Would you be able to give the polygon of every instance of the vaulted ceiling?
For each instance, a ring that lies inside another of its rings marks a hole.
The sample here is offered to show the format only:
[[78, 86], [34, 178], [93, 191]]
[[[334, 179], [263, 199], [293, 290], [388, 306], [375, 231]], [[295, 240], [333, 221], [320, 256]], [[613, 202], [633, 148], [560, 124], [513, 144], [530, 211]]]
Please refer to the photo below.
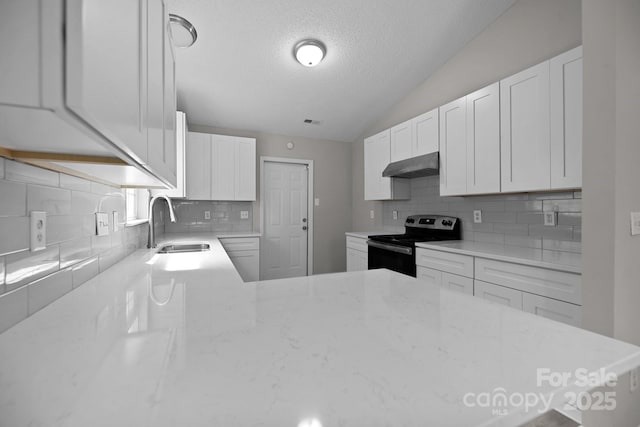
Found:
[[[182, 16], [194, 24], [199, 38], [192, 47], [176, 50], [178, 108], [187, 113], [188, 122], [192, 124], [350, 142], [359, 136], [392, 106], [428, 77], [516, 1], [514, 0], [167, 0], [169, 11]], [[328, 47], [325, 59], [315, 68], [302, 67], [293, 57], [293, 46], [306, 37], [320, 40]], [[313, 124], [305, 124], [304, 119], [313, 119]]]

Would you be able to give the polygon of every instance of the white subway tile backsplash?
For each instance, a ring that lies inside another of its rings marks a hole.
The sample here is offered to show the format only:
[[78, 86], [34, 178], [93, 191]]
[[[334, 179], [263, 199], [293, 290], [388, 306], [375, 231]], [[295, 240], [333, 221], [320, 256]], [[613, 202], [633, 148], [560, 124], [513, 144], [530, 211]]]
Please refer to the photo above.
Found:
[[61, 270], [55, 273], [31, 283], [27, 288], [28, 294], [28, 314], [30, 315], [38, 311], [68, 292], [72, 290], [72, 272], [69, 268], [65, 270]]
[[545, 238], [549, 238], [559, 240], [573, 240], [573, 227], [569, 226], [558, 226], [554, 227], [546, 226], [538, 224], [529, 224], [529, 235], [534, 236], [539, 236]]
[[505, 202], [505, 207], [506, 211], [511, 212], [529, 212], [542, 211], [543, 207], [543, 203], [540, 199], [540, 201], [509, 201]]
[[517, 223], [522, 224], [544, 224], [544, 216], [542, 212], [538, 213], [525, 212], [523, 213], [517, 213]]
[[64, 174], [60, 174], [60, 188], [64, 188], [66, 189], [79, 191], [90, 192], [91, 190], [91, 186], [90, 181]]
[[78, 191], [71, 191], [71, 210], [75, 215], [94, 214], [97, 210], [100, 203], [101, 196], [90, 193]]
[[1, 333], [23, 320], [28, 316], [28, 303], [27, 288], [25, 287], [0, 295], [0, 333]]
[[125, 253], [124, 250], [124, 246], [118, 246], [100, 254], [99, 259], [99, 268], [100, 272], [102, 272], [114, 265], [117, 262], [124, 257]]
[[107, 235], [103, 236], [92, 235], [91, 240], [92, 254], [99, 254], [108, 251], [111, 247], [111, 235]]
[[15, 289], [54, 272], [59, 269], [59, 248], [56, 244], [41, 251], [35, 252], [25, 251], [5, 256], [6, 270], [6, 282], [5, 286], [8, 291]]
[[582, 220], [582, 212], [558, 212], [558, 225], [581, 226]]
[[81, 238], [66, 242], [60, 244], [60, 268], [63, 269], [76, 264], [91, 257], [92, 256], [91, 245], [91, 236], [86, 236]]
[[99, 257], [94, 257], [77, 264], [72, 268], [72, 279], [73, 288], [76, 288], [83, 284], [90, 279], [99, 274]]
[[0, 216], [25, 216], [26, 214], [27, 187], [24, 183], [12, 182], [13, 181], [0, 180], [0, 193], [2, 202], [0, 204]]
[[573, 192], [545, 192], [543, 193], [530, 193], [528, 196], [529, 200], [541, 200], [546, 201], [544, 200], [563, 199], [573, 199]]
[[27, 185], [27, 211], [46, 211], [48, 215], [69, 215], [71, 211], [71, 193], [69, 190], [35, 185]]
[[0, 295], [4, 293], [5, 293], [6, 289], [5, 288], [5, 268], [4, 257], [0, 257]]
[[529, 231], [529, 227], [528, 224], [499, 223], [495, 223], [493, 231], [497, 233], [503, 233], [506, 235], [528, 235]]
[[5, 179], [20, 182], [46, 185], [54, 187], [59, 187], [59, 174], [55, 172], [29, 165], [14, 161], [6, 160], [5, 163]]
[[492, 223], [509, 223], [516, 224], [516, 212], [507, 212], [503, 211], [499, 212], [494, 212], [490, 211], [488, 212], [484, 212], [482, 216], [483, 222]]
[[474, 230], [474, 241], [485, 243], [501, 244], [505, 244], [505, 235], [500, 233], [495, 233], [475, 232]]
[[547, 250], [551, 250], [567, 252], [581, 252], [581, 243], [579, 242], [562, 240], [543, 238], [543, 249]]
[[545, 200], [543, 204], [543, 209], [546, 211], [571, 212], [582, 212], [582, 199], [570, 199], [568, 200]]
[[90, 182], [90, 186], [91, 192], [97, 194], [102, 195], [106, 195], [112, 193], [121, 191], [120, 190], [120, 189], [95, 182]]
[[485, 212], [501, 212], [505, 211], [505, 201], [489, 201], [481, 202], [479, 201], [475, 203], [475, 209], [482, 210], [484, 215]]
[[543, 248], [542, 247], [542, 237], [534, 237], [526, 235], [521, 235], [505, 234], [505, 244], [514, 246], [527, 247], [539, 249]]
[[29, 248], [29, 217], [0, 217], [0, 255], [25, 250]]

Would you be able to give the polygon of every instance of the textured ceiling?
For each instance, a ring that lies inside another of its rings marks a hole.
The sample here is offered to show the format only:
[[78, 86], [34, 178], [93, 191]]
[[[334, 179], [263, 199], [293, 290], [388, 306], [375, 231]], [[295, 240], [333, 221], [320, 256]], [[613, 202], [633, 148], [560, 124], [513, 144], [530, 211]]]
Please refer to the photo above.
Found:
[[[169, 12], [179, 14], [193, 23], [198, 33], [197, 43], [188, 49], [176, 49], [178, 108], [186, 113], [190, 125], [202, 125], [349, 142], [354, 140], [396, 103], [450, 58], [509, 7], [515, 0], [211, 0], [167, 0]], [[294, 45], [304, 38], [317, 38], [326, 44], [327, 54], [323, 62], [315, 68], [305, 68], [294, 60], [292, 50]], [[315, 120], [313, 124], [303, 124], [306, 118]]]

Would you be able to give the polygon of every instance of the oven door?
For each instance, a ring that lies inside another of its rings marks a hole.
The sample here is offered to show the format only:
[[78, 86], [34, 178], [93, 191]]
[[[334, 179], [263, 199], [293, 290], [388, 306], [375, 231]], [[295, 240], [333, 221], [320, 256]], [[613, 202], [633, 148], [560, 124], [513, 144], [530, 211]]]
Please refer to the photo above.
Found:
[[368, 250], [368, 269], [386, 268], [397, 272], [416, 277], [415, 253], [413, 247], [402, 246], [371, 240], [367, 240]]

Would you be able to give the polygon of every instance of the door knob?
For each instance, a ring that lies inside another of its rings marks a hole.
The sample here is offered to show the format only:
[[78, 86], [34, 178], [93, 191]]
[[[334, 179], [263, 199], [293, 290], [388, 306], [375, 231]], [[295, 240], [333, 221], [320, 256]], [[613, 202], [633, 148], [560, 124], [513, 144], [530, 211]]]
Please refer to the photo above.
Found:
[[303, 226], [302, 229], [303, 230], [307, 231], [305, 230], [307, 230], [307, 226]]

